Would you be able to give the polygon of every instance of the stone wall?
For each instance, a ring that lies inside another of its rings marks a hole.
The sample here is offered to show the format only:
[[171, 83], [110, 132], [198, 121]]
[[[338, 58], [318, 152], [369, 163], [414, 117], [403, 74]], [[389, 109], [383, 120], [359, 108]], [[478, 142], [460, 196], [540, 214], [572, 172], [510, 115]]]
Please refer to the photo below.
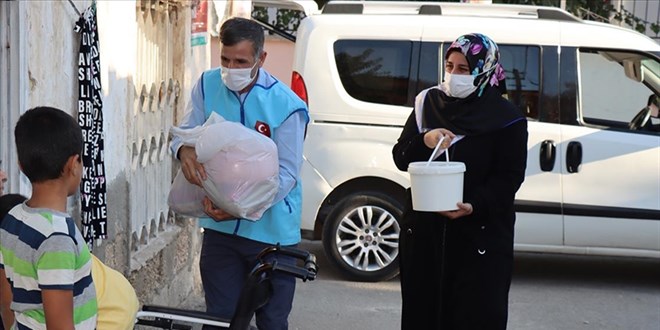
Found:
[[[178, 165], [169, 152], [169, 128], [182, 118], [192, 85], [202, 71], [210, 66], [208, 45], [190, 48], [191, 2], [155, 1], [96, 1], [100, 43], [102, 76], [108, 215], [108, 239], [96, 243], [92, 251], [108, 265], [125, 274], [135, 288], [142, 303], [177, 306], [190, 294], [201, 294], [198, 265], [201, 235], [195, 220], [180, 218], [169, 212], [166, 201], [168, 188]], [[11, 1], [2, 8], [12, 8], [12, 15], [23, 22], [10, 28], [20, 29], [21, 41], [12, 41], [26, 64], [20, 76], [25, 89], [21, 92], [25, 99], [19, 107], [7, 110], [16, 112], [15, 118], [27, 109], [40, 105], [55, 106], [76, 115], [78, 36], [73, 30], [78, 14], [68, 1]], [[74, 217], [79, 218], [79, 195], [68, 199], [69, 209]], [[30, 195], [30, 183], [22, 176], [16, 179], [20, 193]], [[92, 1], [73, 1], [81, 13]]]

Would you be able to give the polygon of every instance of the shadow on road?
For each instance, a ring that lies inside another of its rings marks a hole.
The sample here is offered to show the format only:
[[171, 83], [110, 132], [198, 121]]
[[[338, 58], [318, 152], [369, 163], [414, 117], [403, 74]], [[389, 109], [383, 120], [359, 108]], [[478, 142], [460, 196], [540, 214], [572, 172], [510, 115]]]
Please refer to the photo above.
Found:
[[637, 287], [641, 289], [660, 289], [660, 260], [654, 259], [590, 256], [559, 255], [555, 254], [525, 253], [516, 253], [514, 265], [514, 282], [543, 282], [570, 283], [574, 285], [590, 286], [611, 285], [620, 285], [630, 287]]
[[[660, 260], [626, 257], [581, 256], [571, 255], [521, 252], [516, 252], [515, 256], [513, 278], [513, 282], [537, 282], [571, 283], [575, 285], [608, 285], [615, 284], [643, 288], [660, 289]], [[315, 254], [319, 265], [319, 278], [333, 280], [345, 280], [344, 276], [330, 264], [323, 250], [323, 246], [320, 241], [311, 241], [305, 240], [298, 246]], [[394, 277], [391, 281], [399, 281], [398, 277]]]
[[[582, 256], [570, 255], [521, 252], [515, 252], [513, 282], [536, 282], [570, 283], [574, 285], [618, 285], [654, 289], [660, 289], [660, 260], [654, 259], [623, 257]], [[319, 279], [344, 281], [345, 277], [329, 263], [320, 241], [303, 240], [299, 247], [307, 250], [316, 255], [319, 266]], [[391, 281], [399, 281], [398, 277], [394, 277]]]

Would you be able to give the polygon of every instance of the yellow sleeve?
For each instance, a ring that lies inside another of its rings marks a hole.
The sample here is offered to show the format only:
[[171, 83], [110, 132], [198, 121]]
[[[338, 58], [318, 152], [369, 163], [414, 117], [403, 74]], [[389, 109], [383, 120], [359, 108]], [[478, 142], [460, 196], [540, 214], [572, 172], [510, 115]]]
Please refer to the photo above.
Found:
[[135, 318], [139, 308], [139, 302], [134, 289], [128, 280], [119, 272], [105, 265], [93, 255], [92, 257], [93, 264], [92, 271], [92, 276], [96, 288], [97, 294], [98, 315], [97, 322], [97, 330], [124, 329], [133, 329], [135, 322]]

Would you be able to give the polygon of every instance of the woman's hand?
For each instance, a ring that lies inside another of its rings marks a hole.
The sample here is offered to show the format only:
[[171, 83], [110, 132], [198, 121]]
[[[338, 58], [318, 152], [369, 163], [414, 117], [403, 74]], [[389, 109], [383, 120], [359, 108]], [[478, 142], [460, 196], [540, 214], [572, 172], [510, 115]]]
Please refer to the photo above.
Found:
[[424, 138], [424, 142], [427, 147], [433, 150], [442, 137], [445, 137], [440, 147], [442, 149], [447, 149], [450, 145], [451, 141], [455, 138], [455, 134], [448, 130], [443, 128], [438, 128], [429, 131], [425, 133]]
[[472, 214], [473, 212], [473, 206], [469, 203], [459, 203], [461, 202], [457, 203], [458, 210], [449, 211], [445, 211], [437, 212], [440, 214], [450, 219], [455, 219]]
[[179, 150], [178, 154], [181, 164], [181, 168], [184, 175], [187, 180], [191, 183], [202, 187], [202, 181], [206, 180], [207, 177], [203, 166], [197, 160], [196, 152], [194, 147], [186, 146], [182, 146]]
[[211, 200], [207, 197], [205, 197], [202, 203], [204, 208], [205, 213], [210, 217], [216, 221], [222, 221], [232, 219], [236, 219], [236, 217], [215, 206]]

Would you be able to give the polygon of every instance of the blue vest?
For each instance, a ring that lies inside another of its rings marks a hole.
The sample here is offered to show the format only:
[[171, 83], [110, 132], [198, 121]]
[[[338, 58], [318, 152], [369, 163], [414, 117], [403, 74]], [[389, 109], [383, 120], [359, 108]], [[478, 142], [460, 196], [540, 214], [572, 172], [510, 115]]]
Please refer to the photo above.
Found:
[[[202, 87], [204, 102], [205, 116], [207, 120], [212, 112], [216, 112], [227, 120], [240, 123], [249, 128], [256, 130], [257, 126], [264, 127], [263, 123], [269, 126], [271, 138], [275, 134], [279, 126], [296, 111], [307, 111], [306, 104], [287, 87], [272, 77], [264, 70], [259, 71], [260, 75], [269, 75], [266, 79], [258, 78], [257, 82], [250, 90], [242, 103], [236, 93], [228, 89], [222, 82], [220, 68], [204, 71], [202, 78]], [[300, 230], [302, 206], [302, 189], [299, 177], [297, 183], [285, 198], [268, 209], [258, 221], [253, 221], [242, 219], [217, 222], [210, 218], [199, 218], [200, 226], [206, 228], [229, 234], [233, 234], [264, 243], [271, 244], [293, 245], [301, 242]], [[258, 81], [272, 81], [272, 85], [266, 86], [260, 85]]]

